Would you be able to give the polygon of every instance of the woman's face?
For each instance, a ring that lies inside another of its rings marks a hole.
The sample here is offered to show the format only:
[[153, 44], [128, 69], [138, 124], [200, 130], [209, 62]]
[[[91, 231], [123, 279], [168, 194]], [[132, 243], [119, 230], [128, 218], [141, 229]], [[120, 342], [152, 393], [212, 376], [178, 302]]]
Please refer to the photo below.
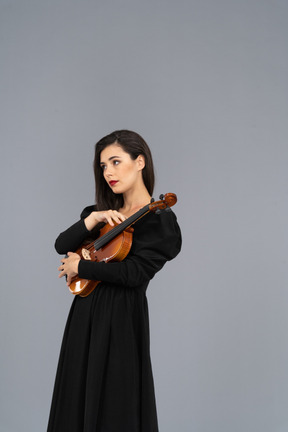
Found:
[[103, 175], [106, 181], [114, 193], [125, 193], [136, 188], [140, 183], [143, 183], [142, 176], [142, 170], [145, 166], [144, 157], [141, 155], [134, 160], [132, 160], [130, 154], [124, 151], [120, 145], [115, 143], [108, 146], [100, 153], [100, 165], [103, 171]]

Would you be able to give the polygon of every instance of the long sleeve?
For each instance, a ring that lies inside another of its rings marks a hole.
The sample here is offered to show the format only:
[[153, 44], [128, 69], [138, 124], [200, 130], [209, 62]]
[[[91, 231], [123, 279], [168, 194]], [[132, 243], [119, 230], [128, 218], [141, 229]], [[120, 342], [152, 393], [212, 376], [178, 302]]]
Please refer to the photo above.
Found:
[[58, 253], [63, 255], [70, 251], [73, 252], [83, 243], [85, 239], [91, 235], [91, 231], [89, 231], [86, 227], [84, 220], [95, 208], [94, 206], [90, 206], [85, 208], [82, 212], [80, 217], [81, 219], [75, 223], [70, 227], [61, 233], [60, 233], [55, 242], [55, 248]]
[[171, 211], [163, 211], [158, 215], [151, 213], [136, 223], [132, 247], [130, 252], [126, 258], [120, 262], [96, 262], [80, 260], [78, 269], [79, 277], [91, 280], [96, 280], [118, 284], [128, 287], [136, 287], [152, 279], [156, 272], [162, 268], [167, 260], [173, 259], [179, 252], [181, 248], [181, 234], [175, 214]]

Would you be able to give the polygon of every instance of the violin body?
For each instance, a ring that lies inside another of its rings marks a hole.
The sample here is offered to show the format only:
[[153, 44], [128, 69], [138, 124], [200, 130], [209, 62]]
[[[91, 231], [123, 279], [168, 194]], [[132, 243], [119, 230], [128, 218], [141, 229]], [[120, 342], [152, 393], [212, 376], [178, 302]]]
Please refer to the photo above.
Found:
[[[95, 262], [105, 262], [122, 261], [128, 254], [132, 245], [132, 234], [134, 230], [131, 226], [118, 235], [110, 242], [98, 250], [95, 249], [94, 242], [88, 245], [83, 245], [75, 251], [80, 257], [81, 259], [94, 261]], [[72, 280], [69, 289], [73, 294], [85, 297], [91, 293], [100, 282], [101, 281], [82, 279], [76, 276]], [[114, 228], [108, 222], [100, 231], [100, 237], [106, 234]]]
[[[173, 206], [177, 201], [176, 195], [172, 193], [168, 193], [160, 196], [158, 201], [151, 200], [150, 204], [148, 204], [124, 221], [112, 227], [107, 223], [100, 231], [98, 239], [87, 245], [84, 244], [75, 252], [80, 256], [81, 260], [90, 260], [96, 262], [105, 262], [122, 261], [128, 254], [132, 245], [132, 234], [134, 230], [132, 226], [135, 222], [147, 214], [151, 211], [157, 213]], [[82, 279], [77, 276], [73, 278], [69, 287], [71, 293], [85, 297], [89, 295], [101, 281]]]

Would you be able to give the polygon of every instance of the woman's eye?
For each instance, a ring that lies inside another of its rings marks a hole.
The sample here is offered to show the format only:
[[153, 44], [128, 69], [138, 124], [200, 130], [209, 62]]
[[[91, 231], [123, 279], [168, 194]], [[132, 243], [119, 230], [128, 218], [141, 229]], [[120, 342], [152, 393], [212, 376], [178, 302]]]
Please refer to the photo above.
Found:
[[106, 166], [105, 165], [101, 165], [102, 170], [104, 171], [106, 168]]
[[120, 162], [118, 160], [114, 160], [113, 163], [114, 165], [118, 165]]

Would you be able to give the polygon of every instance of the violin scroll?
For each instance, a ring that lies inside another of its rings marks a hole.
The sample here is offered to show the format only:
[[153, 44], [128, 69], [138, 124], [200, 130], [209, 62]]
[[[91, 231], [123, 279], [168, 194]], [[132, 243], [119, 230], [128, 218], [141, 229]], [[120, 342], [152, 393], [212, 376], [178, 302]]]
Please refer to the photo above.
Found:
[[154, 211], [157, 213], [162, 210], [166, 209], [168, 206], [169, 208], [176, 204], [177, 200], [177, 198], [176, 194], [172, 193], [166, 193], [165, 195], [161, 194], [159, 197], [160, 200], [159, 201], [155, 201], [150, 203], [149, 208], [150, 211]]
[[168, 193], [164, 195], [164, 198], [163, 198], [163, 194], [161, 199], [163, 199], [164, 199], [164, 200], [167, 204], [170, 207], [174, 206], [177, 202], [177, 198], [176, 194], [172, 193]]

